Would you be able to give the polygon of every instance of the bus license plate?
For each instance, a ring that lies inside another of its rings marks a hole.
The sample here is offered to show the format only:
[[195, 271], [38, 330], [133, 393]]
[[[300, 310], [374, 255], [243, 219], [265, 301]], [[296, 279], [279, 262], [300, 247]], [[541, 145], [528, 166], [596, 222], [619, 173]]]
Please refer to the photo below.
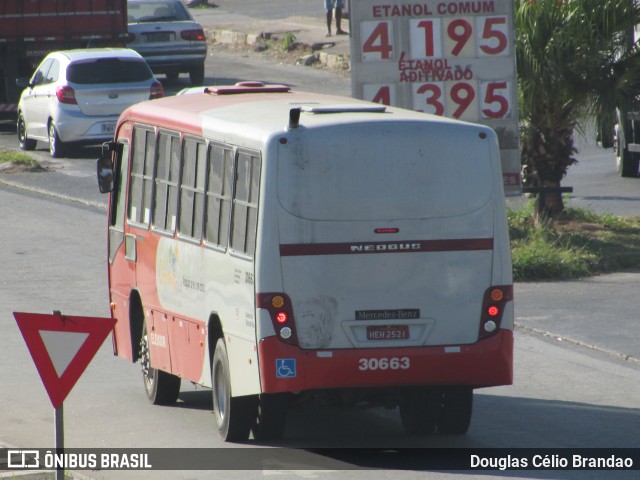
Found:
[[367, 340], [403, 340], [409, 338], [409, 325], [396, 325], [394, 326], [367, 326]]

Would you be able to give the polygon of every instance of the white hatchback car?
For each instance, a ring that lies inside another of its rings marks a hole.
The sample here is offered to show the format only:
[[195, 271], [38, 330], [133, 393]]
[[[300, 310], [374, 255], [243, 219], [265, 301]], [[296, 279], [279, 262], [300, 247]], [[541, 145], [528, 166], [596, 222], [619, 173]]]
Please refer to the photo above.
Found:
[[113, 138], [115, 125], [121, 113], [128, 107], [139, 102], [164, 96], [164, 91], [160, 82], [156, 79], [146, 61], [134, 50], [123, 48], [95, 48], [52, 52], [45, 57], [29, 81], [25, 83], [18, 106], [17, 132], [20, 146], [23, 150], [33, 150], [38, 140], [48, 142], [51, 157], [61, 156], [66, 145], [72, 143], [99, 143]]

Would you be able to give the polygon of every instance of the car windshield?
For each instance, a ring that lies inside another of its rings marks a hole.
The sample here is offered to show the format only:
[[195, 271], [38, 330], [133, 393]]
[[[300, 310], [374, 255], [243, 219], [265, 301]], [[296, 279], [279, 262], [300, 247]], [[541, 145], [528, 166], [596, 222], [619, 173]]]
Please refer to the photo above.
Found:
[[103, 58], [93, 60], [73, 63], [67, 67], [67, 80], [72, 83], [83, 84], [100, 84], [121, 83], [142, 82], [150, 79], [153, 75], [147, 63], [142, 60], [134, 59], [110, 58]]
[[129, 23], [142, 22], [181, 21], [185, 21], [192, 20], [188, 12], [181, 2], [160, 2], [148, 1], [146, 2], [128, 2], [128, 19]]

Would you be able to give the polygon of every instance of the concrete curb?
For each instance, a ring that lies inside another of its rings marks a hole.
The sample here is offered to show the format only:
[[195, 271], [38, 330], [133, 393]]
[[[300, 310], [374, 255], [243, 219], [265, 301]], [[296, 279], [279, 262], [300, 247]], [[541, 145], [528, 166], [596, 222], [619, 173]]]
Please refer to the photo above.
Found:
[[[235, 45], [241, 47], [254, 47], [256, 51], [260, 51], [259, 46], [261, 42], [281, 42], [288, 33], [296, 34], [293, 30], [285, 30], [273, 32], [247, 33], [235, 30], [209, 28], [206, 29], [208, 38], [217, 43], [228, 45]], [[332, 70], [343, 71], [350, 72], [350, 54], [342, 54], [330, 53], [323, 51], [323, 44], [302, 42], [295, 42], [300, 46], [312, 51], [313, 53], [301, 56], [294, 62], [297, 64], [311, 66], [317, 63]]]

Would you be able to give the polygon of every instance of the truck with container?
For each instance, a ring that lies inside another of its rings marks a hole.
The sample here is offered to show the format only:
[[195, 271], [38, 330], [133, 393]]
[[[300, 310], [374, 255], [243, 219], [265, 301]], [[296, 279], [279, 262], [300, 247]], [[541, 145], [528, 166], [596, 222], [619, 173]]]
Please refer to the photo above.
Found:
[[30, 76], [43, 58], [52, 51], [79, 48], [122, 46], [126, 44], [128, 29], [126, 0], [0, 0], [0, 118], [15, 118], [17, 105], [21, 91], [16, 82], [17, 78]]

